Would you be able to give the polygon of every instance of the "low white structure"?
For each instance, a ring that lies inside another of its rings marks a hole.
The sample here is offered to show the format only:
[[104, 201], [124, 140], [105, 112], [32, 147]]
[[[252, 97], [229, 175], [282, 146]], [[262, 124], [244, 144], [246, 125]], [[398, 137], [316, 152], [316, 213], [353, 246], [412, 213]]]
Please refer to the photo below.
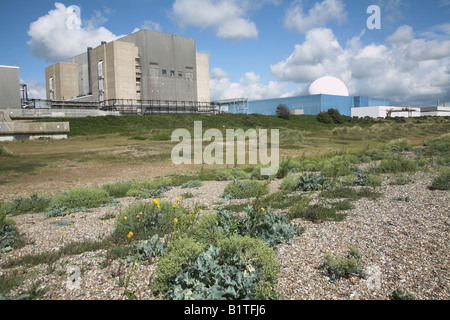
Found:
[[385, 118], [389, 116], [392, 117], [417, 117], [421, 116], [421, 109], [417, 107], [418, 108], [412, 107], [388, 106], [370, 106], [368, 107], [359, 107], [351, 108], [351, 113], [352, 117], [357, 117], [361, 118], [365, 117], [378, 118]]
[[289, 110], [290, 114], [291, 115], [304, 115], [304, 110], [302, 109], [291, 109]]
[[450, 116], [450, 107], [440, 106], [437, 106], [433, 107], [422, 107], [421, 110], [421, 115], [424, 116]]

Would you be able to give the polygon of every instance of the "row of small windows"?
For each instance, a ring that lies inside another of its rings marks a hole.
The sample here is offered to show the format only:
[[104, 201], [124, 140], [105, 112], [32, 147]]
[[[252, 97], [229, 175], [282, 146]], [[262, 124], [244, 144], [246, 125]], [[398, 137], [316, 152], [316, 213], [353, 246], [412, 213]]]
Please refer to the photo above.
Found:
[[[180, 78], [184, 77], [183, 76], [183, 72], [180, 71], [176, 73], [174, 70], [170, 70], [170, 77], [175, 77], [176, 75]], [[160, 70], [151, 68], [150, 71], [150, 76], [159, 76], [159, 71]], [[161, 74], [162, 72], [162, 76], [168, 76], [169, 74], [167, 70], [166, 69], [162, 69]], [[191, 79], [193, 78], [193, 73], [187, 73], [185, 74], [186, 78]]]

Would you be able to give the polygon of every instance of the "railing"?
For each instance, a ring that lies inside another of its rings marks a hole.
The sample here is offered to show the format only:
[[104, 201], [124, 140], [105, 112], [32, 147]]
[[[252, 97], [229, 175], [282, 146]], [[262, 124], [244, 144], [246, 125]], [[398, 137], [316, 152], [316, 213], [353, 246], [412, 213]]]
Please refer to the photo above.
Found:
[[62, 109], [94, 109], [106, 111], [117, 111], [123, 114], [132, 114], [149, 115], [156, 114], [175, 113], [216, 114], [216, 104], [208, 102], [188, 101], [152, 100], [118, 99], [111, 99], [100, 102], [88, 102], [68, 100], [60, 101], [55, 101], [35, 99], [31, 99], [24, 103], [26, 108], [35, 109], [39, 108]]

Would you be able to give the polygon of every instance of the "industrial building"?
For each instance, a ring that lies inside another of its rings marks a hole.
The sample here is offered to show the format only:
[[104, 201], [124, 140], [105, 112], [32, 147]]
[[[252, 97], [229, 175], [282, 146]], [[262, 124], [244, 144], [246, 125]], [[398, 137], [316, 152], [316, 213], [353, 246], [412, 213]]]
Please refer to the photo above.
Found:
[[248, 102], [248, 109], [249, 113], [254, 113], [266, 115], [275, 115], [276, 109], [279, 104], [284, 104], [290, 109], [294, 110], [298, 113], [303, 109], [303, 114], [310, 115], [316, 115], [321, 112], [326, 111], [331, 108], [338, 110], [343, 115], [352, 116], [352, 108], [356, 108], [370, 106], [377, 106], [381, 105], [385, 106], [389, 106], [389, 100], [385, 99], [371, 98], [358, 96], [354, 97], [325, 94], [320, 94], [316, 95], [312, 95], [291, 97], [262, 100], [254, 100]]
[[225, 100], [215, 103], [223, 110], [226, 104], [228, 107], [228, 111], [232, 113], [250, 113], [266, 115], [275, 115], [277, 107], [281, 104], [285, 105], [289, 108], [292, 115], [316, 115], [331, 108], [338, 110], [342, 115], [351, 116], [353, 108], [357, 108], [371, 106], [389, 106], [389, 99], [372, 98], [359, 96], [353, 97], [349, 95], [346, 85], [339, 79], [330, 76], [326, 76], [318, 79], [311, 84], [309, 88], [309, 95], [279, 98], [260, 100], [237, 99]]
[[19, 67], [15, 66], [6, 66], [0, 65], [0, 109], [9, 108], [21, 108], [20, 89], [20, 82]]
[[90, 48], [64, 63], [58, 63], [46, 68], [46, 78], [47, 100], [73, 100], [89, 102], [101, 102], [113, 100], [147, 101], [210, 102], [209, 75], [209, 55], [196, 53], [196, 39], [147, 30], [141, 30], [110, 43], [102, 42], [97, 48]]

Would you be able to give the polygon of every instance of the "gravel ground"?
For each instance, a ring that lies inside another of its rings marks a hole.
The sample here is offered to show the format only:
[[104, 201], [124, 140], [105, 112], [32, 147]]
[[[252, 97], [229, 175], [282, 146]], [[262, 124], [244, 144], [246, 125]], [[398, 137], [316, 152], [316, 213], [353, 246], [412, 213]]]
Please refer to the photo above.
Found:
[[[343, 222], [325, 222], [316, 224], [298, 219], [292, 222], [305, 228], [304, 234], [294, 238], [293, 244], [280, 246], [275, 257], [280, 264], [279, 289], [286, 300], [352, 300], [378, 300], [389, 299], [389, 295], [397, 288], [403, 288], [419, 299], [445, 300], [450, 298], [448, 261], [450, 253], [448, 236], [450, 223], [449, 191], [432, 191], [428, 189], [432, 178], [430, 174], [418, 173], [411, 178], [416, 182], [401, 186], [389, 184], [385, 180], [382, 187], [383, 197], [373, 201], [365, 199], [354, 202], [355, 207]], [[39, 281], [39, 288], [46, 288], [47, 292], [42, 299], [61, 300], [112, 300], [124, 298], [124, 282], [129, 277], [128, 288], [141, 299], [152, 299], [147, 286], [157, 263], [126, 264], [121, 260], [114, 260], [106, 265], [106, 249], [62, 258], [52, 265], [44, 264], [29, 268], [15, 267], [19, 274], [26, 274], [26, 280], [16, 291], [11, 293], [11, 298]], [[114, 219], [105, 219], [106, 215], [117, 214], [134, 200], [130, 198], [121, 199], [122, 208], [104, 207], [64, 217], [44, 219], [42, 214], [30, 214], [14, 217], [20, 232], [24, 233], [31, 242], [26, 247], [3, 254], [0, 261], [0, 266], [10, 260], [30, 253], [51, 252], [70, 242], [96, 238], [100, 235], [110, 233], [114, 226]], [[329, 252], [336, 256], [345, 256], [350, 245], [357, 247], [362, 256], [361, 265], [367, 276], [366, 280], [353, 277], [332, 283], [323, 271], [317, 268], [323, 263], [323, 254]], [[195, 189], [175, 188], [167, 192], [162, 200], [172, 201], [184, 193], [192, 193], [196, 198], [183, 200], [183, 206], [192, 206], [196, 203], [208, 207], [229, 203], [221, 198], [224, 187], [230, 182], [205, 182], [202, 187]], [[79, 282], [68, 282], [71, 264], [80, 272]], [[271, 183], [271, 192], [279, 190], [279, 180]], [[410, 202], [394, 200], [399, 197], [410, 197]], [[7, 273], [11, 269], [0, 269], [0, 275]], [[64, 226], [58, 225], [58, 220], [69, 224]]]

